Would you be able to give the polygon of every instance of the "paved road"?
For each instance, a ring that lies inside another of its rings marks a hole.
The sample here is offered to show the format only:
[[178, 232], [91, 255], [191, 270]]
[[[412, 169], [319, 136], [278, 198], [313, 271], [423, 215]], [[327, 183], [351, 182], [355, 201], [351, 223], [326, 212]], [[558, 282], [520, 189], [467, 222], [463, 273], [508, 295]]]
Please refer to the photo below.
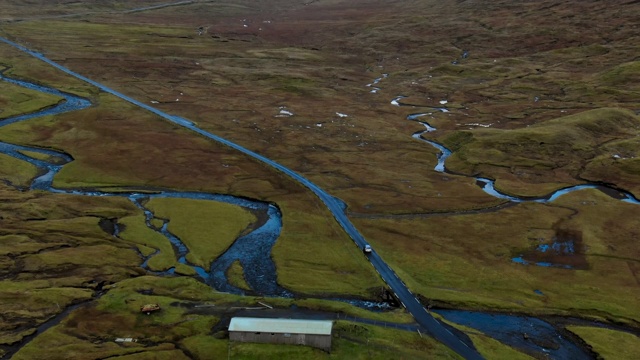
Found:
[[[332, 213], [336, 220], [361, 250], [367, 242], [345, 214], [345, 204], [340, 200], [330, 195], [309, 180], [284, 166], [274, 161], [230, 141], [198, 128], [189, 120], [163, 112], [72, 71], [65, 67], [47, 58], [42, 54], [31, 50], [7, 39], [0, 37], [1, 41], [35, 57], [64, 72], [74, 77], [84, 81], [104, 91], [151, 112], [171, 122], [189, 129], [205, 137], [223, 144], [250, 156], [288, 175], [314, 192], [324, 203]], [[468, 346], [436, 320], [422, 305], [393, 271], [374, 250], [368, 257], [370, 261], [385, 282], [395, 293], [404, 306], [421, 326], [433, 337], [467, 359], [482, 359], [478, 352]]]

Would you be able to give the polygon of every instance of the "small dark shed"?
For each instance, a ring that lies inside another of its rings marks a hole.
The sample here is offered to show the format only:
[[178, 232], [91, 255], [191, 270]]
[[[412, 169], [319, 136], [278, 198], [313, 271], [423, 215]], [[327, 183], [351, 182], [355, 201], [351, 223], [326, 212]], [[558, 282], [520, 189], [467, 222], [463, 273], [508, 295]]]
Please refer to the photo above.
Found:
[[229, 337], [231, 341], [247, 342], [274, 343], [311, 346], [325, 351], [330, 352], [331, 346], [332, 321], [318, 320], [286, 319], [235, 317], [231, 319], [229, 327]]

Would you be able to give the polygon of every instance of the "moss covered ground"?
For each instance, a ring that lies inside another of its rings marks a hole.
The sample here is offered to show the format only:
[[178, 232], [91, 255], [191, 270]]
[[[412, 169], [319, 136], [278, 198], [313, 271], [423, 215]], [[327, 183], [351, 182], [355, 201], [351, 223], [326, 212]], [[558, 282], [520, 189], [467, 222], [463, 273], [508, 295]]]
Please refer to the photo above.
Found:
[[636, 147], [640, 118], [633, 111], [616, 108], [600, 108], [554, 119], [523, 128], [507, 130], [497, 129], [479, 129], [472, 131], [467, 130], [450, 134], [443, 142], [454, 150], [454, 154], [446, 164], [451, 171], [480, 175], [497, 179], [496, 186], [507, 193], [525, 196], [544, 196], [561, 187], [583, 183], [585, 179], [602, 183], [613, 183], [636, 194], [640, 192], [635, 181], [638, 173], [639, 162]]
[[579, 336], [591, 346], [593, 350], [599, 354], [603, 359], [636, 359], [640, 354], [640, 340], [637, 335], [609, 329], [584, 326], [569, 326], [568, 329]]
[[[244, 307], [255, 307], [258, 300], [282, 307], [278, 299], [269, 299], [231, 296], [214, 292], [204, 284], [187, 278], [162, 278], [146, 276], [120, 282], [92, 304], [75, 310], [59, 324], [51, 328], [36, 338], [15, 355], [15, 359], [28, 359], [36, 356], [45, 359], [62, 359], [71, 357], [75, 359], [90, 359], [108, 356], [112, 357], [137, 356], [142, 359], [184, 358], [209, 359], [213, 354], [222, 355], [230, 351], [234, 358], [279, 358], [283, 356], [309, 356], [313, 358], [335, 357], [341, 359], [397, 354], [403, 357], [430, 356], [457, 358], [450, 350], [428, 337], [422, 337], [418, 334], [400, 330], [340, 321], [335, 322], [334, 340], [335, 344], [331, 354], [305, 347], [229, 343], [224, 329], [216, 326], [223, 318], [227, 318]], [[163, 308], [150, 316], [140, 312], [140, 306], [147, 303], [157, 303]], [[287, 300], [290, 304], [295, 303], [299, 309], [315, 309], [302, 301]], [[347, 314], [356, 315], [362, 311], [345, 304], [342, 308]], [[115, 342], [119, 338], [133, 338], [136, 342], [122, 343]], [[43, 353], [42, 348], [56, 347], [61, 351]], [[369, 351], [362, 352], [362, 344], [368, 344]], [[389, 318], [388, 314], [380, 318]]]
[[16, 115], [33, 112], [54, 105], [61, 100], [56, 96], [22, 88], [18, 86], [2, 81], [0, 84], [0, 108], [3, 108], [0, 112], [0, 119], [4, 119]]
[[[638, 304], [636, 271], [637, 251], [633, 241], [637, 228], [635, 220], [625, 217], [626, 213], [635, 211], [637, 205], [621, 203], [596, 190], [564, 195], [552, 205], [527, 203], [489, 213], [401, 220], [384, 219], [368, 220], [358, 218], [356, 222], [371, 242], [411, 288], [428, 299], [458, 307], [508, 309], [533, 313], [559, 313], [617, 320], [634, 324], [640, 320], [636, 310]], [[566, 254], [552, 250], [545, 254], [540, 251], [541, 246], [565, 242], [567, 234], [572, 234], [573, 254]], [[557, 267], [550, 267], [520, 264], [513, 261], [518, 256], [533, 263], [546, 261]], [[393, 240], [383, 235], [390, 231], [395, 232]]]
[[191, 263], [204, 268], [209, 268], [212, 261], [222, 254], [243, 232], [249, 230], [249, 226], [258, 220], [248, 211], [237, 206], [217, 202], [213, 207], [211, 201], [183, 199], [166, 199], [153, 199], [147, 205], [157, 218], [169, 219], [168, 231], [180, 238], [190, 251], [186, 259]]

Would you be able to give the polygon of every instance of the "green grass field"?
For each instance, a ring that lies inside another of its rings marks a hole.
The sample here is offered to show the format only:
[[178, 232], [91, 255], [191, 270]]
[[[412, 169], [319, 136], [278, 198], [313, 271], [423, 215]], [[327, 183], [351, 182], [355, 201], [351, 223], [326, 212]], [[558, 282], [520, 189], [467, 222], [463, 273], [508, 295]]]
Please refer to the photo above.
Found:
[[169, 220], [168, 230], [182, 240], [189, 249], [187, 260], [191, 263], [206, 269], [210, 267], [211, 262], [223, 253], [256, 219], [249, 211], [232, 205], [210, 201], [183, 199], [152, 199], [148, 205], [150, 210], [154, 212], [155, 216]]
[[[581, 183], [581, 177], [595, 182], [614, 183], [635, 193], [640, 193], [640, 189], [634, 182], [639, 162], [636, 158], [636, 140], [640, 118], [631, 111], [617, 108], [606, 108], [583, 112], [551, 120], [523, 128], [510, 130], [494, 129], [480, 129], [453, 133], [444, 138], [443, 142], [455, 152], [447, 163], [447, 167], [453, 171], [480, 175], [496, 179], [496, 186], [507, 193], [524, 196], [538, 196], [545, 195], [561, 187]], [[585, 175], [584, 168], [588, 169]]]
[[[356, 223], [383, 257], [416, 292], [437, 303], [441, 302], [458, 307], [508, 309], [528, 313], [556, 313], [589, 316], [604, 319], [613, 319], [632, 324], [639, 320], [635, 308], [638, 301], [634, 271], [638, 258], [633, 239], [637, 228], [635, 220], [625, 217], [626, 213], [636, 211], [636, 205], [623, 204], [595, 190], [589, 190], [563, 196], [552, 205], [523, 204], [493, 213], [431, 218], [401, 221], [402, 227], [398, 228], [398, 221], [381, 219], [373, 220], [358, 219]], [[559, 265], [577, 266], [576, 270], [517, 264], [511, 261], [513, 257], [539, 254], [535, 250], [540, 244], [551, 244], [562, 230], [573, 230], [580, 233], [580, 242], [575, 242], [576, 255], [535, 261], [558, 261]], [[394, 237], [383, 236], [390, 231], [394, 231]], [[541, 290], [544, 296], [537, 295], [533, 290]]]
[[585, 341], [604, 359], [636, 359], [640, 354], [640, 339], [636, 335], [608, 329], [583, 326], [569, 326], [568, 329], [579, 336]]
[[2, 109], [0, 112], [0, 118], [7, 118], [16, 115], [33, 112], [56, 104], [61, 99], [53, 95], [47, 94], [27, 89], [2, 81], [0, 84], [0, 108]]

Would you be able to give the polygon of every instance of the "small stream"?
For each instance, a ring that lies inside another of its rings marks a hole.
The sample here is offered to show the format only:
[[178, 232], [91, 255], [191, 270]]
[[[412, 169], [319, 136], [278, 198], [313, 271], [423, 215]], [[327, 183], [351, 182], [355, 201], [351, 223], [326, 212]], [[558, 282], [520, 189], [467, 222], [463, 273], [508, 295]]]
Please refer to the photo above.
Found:
[[561, 335], [556, 327], [545, 321], [533, 317], [468, 311], [450, 310], [434, 310], [440, 315], [449, 321], [475, 329], [507, 345], [533, 356], [541, 356], [545, 358], [569, 360], [578, 360], [592, 358], [592, 354], [572, 342], [566, 337]]
[[[145, 226], [168, 239], [172, 246], [177, 262], [189, 267], [196, 273], [198, 278], [219, 291], [241, 295], [253, 295], [294, 298], [295, 294], [278, 285], [276, 267], [271, 256], [271, 250], [280, 235], [282, 227], [282, 214], [278, 207], [270, 203], [228, 195], [197, 192], [151, 189], [111, 192], [81, 189], [58, 189], [52, 185], [54, 176], [67, 164], [74, 160], [71, 155], [60, 151], [0, 142], [0, 152], [36, 166], [40, 174], [32, 182], [29, 189], [47, 191], [58, 194], [68, 194], [97, 197], [110, 197], [115, 196], [127, 198], [145, 214]], [[258, 222], [250, 225], [251, 231], [235, 240], [225, 252], [213, 261], [208, 270], [189, 262], [186, 258], [189, 250], [179, 237], [167, 230], [170, 220], [157, 217], [145, 204], [150, 200], [156, 198], [177, 198], [221, 202], [241, 207], [257, 214]], [[75, 95], [25, 81], [9, 78], [0, 72], [0, 80], [29, 89], [58, 96], [64, 99], [54, 106], [31, 113], [0, 120], [0, 127], [22, 121], [44, 116], [50, 116], [84, 109], [92, 105], [90, 101]], [[245, 279], [251, 290], [247, 291], [232, 285], [227, 278], [227, 271], [235, 261], [239, 262], [243, 269]], [[388, 303], [349, 299], [335, 298], [331, 300], [346, 302], [367, 309], [377, 311], [389, 309]], [[160, 252], [159, 250], [143, 258], [141, 266], [150, 273], [158, 275], [175, 275], [175, 267], [159, 272], [151, 271], [148, 267], [149, 260]], [[47, 161], [29, 156], [26, 151], [50, 156]], [[173, 120], [190, 127], [194, 126], [190, 121], [175, 116]], [[119, 228], [116, 221], [113, 227], [113, 236], [119, 237]], [[153, 224], [163, 224], [159, 227]]]
[[[535, 317], [472, 311], [434, 309], [434, 311], [446, 320], [475, 329], [505, 344], [536, 357], [559, 359], [582, 359], [593, 358], [594, 354], [577, 345], [561, 333], [568, 333], [562, 326], [556, 326]], [[483, 177], [467, 176], [474, 179], [476, 183], [486, 193], [494, 197], [514, 203], [534, 202], [539, 203], [550, 203], [567, 194], [586, 189], [595, 189], [615, 199], [629, 203], [640, 205], [640, 200], [630, 192], [601, 184], [580, 184], [559, 189], [545, 196], [537, 197], [520, 197], [503, 193], [495, 188], [495, 180]], [[417, 122], [425, 128], [412, 134], [412, 138], [426, 143], [438, 150], [434, 171], [441, 173], [449, 173], [444, 162], [452, 155], [452, 151], [440, 143], [424, 138], [424, 134], [438, 130], [421, 118], [438, 113], [447, 113], [451, 111], [446, 107], [405, 104], [400, 101], [408, 96], [400, 95], [392, 99], [390, 105], [398, 106], [429, 108], [428, 112], [413, 113], [406, 116], [406, 120]], [[565, 241], [555, 240], [550, 244], [540, 244], [534, 251], [541, 253], [551, 252], [568, 256], [575, 254], [575, 243], [571, 240]], [[574, 266], [541, 261], [535, 262], [526, 260], [521, 256], [510, 259], [517, 264], [573, 269]], [[605, 327], [608, 325], [594, 321], [581, 320], [585, 326]], [[534, 290], [537, 295], [545, 296], [540, 290]], [[439, 103], [444, 106], [448, 101], [444, 100]], [[373, 84], [377, 84], [382, 78], [378, 78]], [[382, 89], [376, 87], [376, 94]], [[621, 331], [630, 331], [627, 329], [617, 329]], [[465, 52], [465, 58], [469, 54]]]
[[[177, 261], [192, 268], [202, 280], [213, 286], [217, 290], [244, 295], [244, 291], [230, 285], [226, 277], [226, 272], [231, 263], [238, 260], [243, 267], [247, 281], [255, 293], [268, 296], [294, 296], [277, 284], [275, 265], [269, 255], [282, 227], [281, 214], [277, 207], [268, 203], [227, 195], [193, 192], [185, 192], [162, 190], [141, 192], [137, 191], [110, 192], [79, 189], [59, 189], [52, 185], [54, 176], [67, 164], [74, 160], [70, 155], [60, 151], [0, 142], [0, 152], [31, 164], [37, 168], [40, 174], [31, 183], [29, 189], [47, 191], [58, 194], [68, 194], [98, 197], [118, 196], [127, 198], [145, 214], [145, 223], [148, 228], [166, 237], [172, 245]], [[240, 238], [219, 258], [211, 265], [211, 269], [204, 269], [188, 262], [186, 258], [189, 250], [179, 238], [168, 230], [169, 219], [160, 219], [143, 204], [153, 198], [180, 198], [221, 202], [242, 207], [250, 211], [263, 213], [263, 222], [259, 224], [252, 224], [255, 230]], [[0, 79], [9, 83], [33, 90], [58, 96], [64, 99], [54, 106], [34, 112], [0, 120], [0, 127], [43, 116], [50, 116], [84, 109], [92, 105], [90, 101], [81, 97], [51, 88], [11, 78], [0, 73]], [[27, 152], [48, 155], [50, 159], [44, 160], [29, 156]], [[149, 271], [147, 264], [153, 254], [144, 259], [141, 266]], [[175, 269], [171, 268], [159, 274], [173, 274]], [[114, 228], [114, 236], [119, 236], [117, 222]], [[158, 228], [153, 224], [159, 219], [163, 226]]]
[[[581, 184], [562, 188], [544, 196], [538, 197], [520, 197], [504, 193], [495, 188], [495, 180], [483, 177], [479, 177], [467, 176], [476, 180], [475, 183], [486, 193], [496, 198], [508, 201], [514, 203], [534, 202], [539, 203], [550, 203], [556, 200], [562, 196], [570, 193], [587, 189], [595, 189], [600, 191], [610, 197], [628, 203], [640, 205], [640, 201], [631, 192], [600, 184]], [[426, 143], [438, 149], [437, 162], [434, 171], [442, 173], [449, 173], [446, 167], [445, 163], [448, 157], [452, 155], [451, 151], [443, 145], [434, 141], [424, 138], [423, 135], [438, 130], [426, 122], [418, 119], [421, 117], [433, 114], [431, 113], [415, 113], [407, 116], [407, 120], [418, 122], [424, 126], [425, 130], [415, 132], [412, 136], [413, 138]], [[547, 253], [547, 255], [555, 254], [560, 256], [569, 257], [575, 254], [573, 242], [561, 242], [555, 241], [551, 244], [541, 245], [536, 249], [537, 255]], [[534, 261], [525, 259], [522, 254], [511, 259], [515, 263], [526, 265], [531, 265], [569, 269], [574, 269], [574, 266], [566, 263], [556, 263], [548, 261]], [[397, 101], [402, 97], [398, 97], [393, 100], [398, 106], [403, 105]], [[442, 108], [434, 108], [442, 112]], [[457, 175], [466, 176], [457, 173], [453, 175]]]
[[[238, 261], [242, 264], [247, 282], [254, 293], [266, 296], [293, 297], [293, 293], [281, 287], [277, 282], [275, 265], [271, 257], [271, 250], [280, 233], [282, 226], [282, 215], [277, 207], [268, 203], [225, 195], [164, 190], [134, 189], [130, 191], [110, 192], [81, 189], [60, 189], [52, 187], [53, 178], [64, 165], [74, 160], [70, 155], [60, 151], [0, 142], [0, 152], [32, 164], [40, 170], [40, 175], [32, 181], [30, 188], [60, 194], [70, 194], [88, 196], [113, 196], [126, 197], [145, 214], [145, 225], [166, 237], [172, 243], [177, 261], [190, 267], [197, 273], [199, 278], [218, 290], [238, 294], [247, 294], [244, 290], [232, 286], [226, 277], [226, 271], [233, 262]], [[219, 257], [212, 263], [210, 269], [204, 269], [189, 263], [186, 259], [189, 250], [178, 237], [168, 231], [168, 219], [157, 218], [145, 205], [147, 201], [154, 198], [183, 198], [224, 202], [243, 207], [250, 211], [263, 213], [261, 223], [252, 225], [252, 232], [239, 238]], [[363, 246], [365, 240], [344, 215], [345, 203], [329, 195], [308, 180], [285, 167], [262, 156], [200, 129], [188, 120], [161, 112], [71, 71], [47, 59], [43, 56], [3, 39], [5, 43], [17, 47], [78, 78], [162, 117], [264, 162], [292, 177], [317, 194], [332, 212], [338, 222], [359, 246]], [[84, 109], [92, 105], [89, 100], [53, 89], [24, 81], [9, 78], [0, 73], [0, 79], [13, 84], [62, 97], [64, 101], [59, 102], [56, 106], [32, 113], [0, 120], [0, 127], [29, 119]], [[581, 185], [557, 191], [545, 198], [531, 199], [512, 197], [495, 190], [492, 179], [476, 178], [476, 182], [487, 192], [496, 194], [514, 202], [534, 201], [543, 202], [551, 201], [567, 192], [576, 191], [588, 186], [600, 189], [598, 185]], [[427, 123], [420, 121], [426, 128], [413, 136], [440, 149], [436, 171], [446, 172], [445, 161], [451, 152], [443, 146], [422, 138], [423, 133], [436, 130]], [[478, 327], [486, 319], [482, 318], [483, 313], [458, 312], [462, 314], [476, 314], [456, 321], [467, 321], [470, 327]], [[607, 188], [607, 194], [614, 190], [621, 194], [621, 200], [636, 203], [640, 203], [632, 194]], [[24, 152], [33, 152], [50, 156], [48, 160], [36, 159]], [[361, 306], [376, 308], [380, 304], [362, 302]], [[399, 106], [407, 106], [398, 101], [404, 97], [397, 97], [392, 104]], [[457, 318], [455, 313], [443, 313], [444, 318]], [[371, 84], [376, 93], [380, 88], [375, 87], [385, 76]], [[434, 111], [449, 112], [446, 107], [433, 107]], [[151, 254], [141, 262], [146, 269]], [[423, 114], [414, 114], [410, 120], [416, 121]], [[119, 236], [117, 222], [114, 226], [114, 236]], [[356, 306], [361, 302], [354, 300], [347, 300]], [[175, 269], [168, 269], [164, 274], [172, 274]], [[566, 346], [561, 342], [560, 348]], [[541, 351], [546, 353], [545, 346]]]

